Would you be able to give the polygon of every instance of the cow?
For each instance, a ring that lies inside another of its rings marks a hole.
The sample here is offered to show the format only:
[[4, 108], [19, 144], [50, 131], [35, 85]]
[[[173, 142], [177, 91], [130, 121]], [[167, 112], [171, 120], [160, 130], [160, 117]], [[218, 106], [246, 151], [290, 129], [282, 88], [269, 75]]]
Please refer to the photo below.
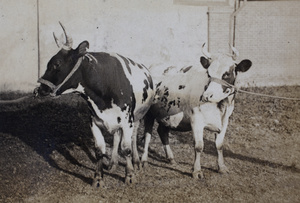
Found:
[[200, 57], [200, 64], [179, 68], [172, 66], [162, 69], [160, 65], [149, 68], [156, 88], [156, 93], [154, 102], [146, 116], [144, 121], [145, 125], [144, 134], [145, 138], [144, 151], [141, 161], [143, 166], [147, 167], [148, 149], [155, 119], [158, 123], [157, 131], [162, 141], [166, 156], [170, 163], [175, 164], [174, 156], [169, 144], [169, 139], [168, 137], [170, 130], [181, 131], [188, 131], [192, 130], [194, 141], [195, 158], [192, 176], [196, 179], [203, 178], [200, 161], [200, 156], [204, 148], [203, 135], [204, 128], [214, 132], [216, 139], [216, 146], [218, 154], [218, 166], [220, 174], [229, 172], [223, 160], [223, 142], [228, 123], [229, 118], [233, 111], [236, 91], [235, 83], [238, 72], [245, 72], [251, 67], [252, 62], [246, 58], [239, 63], [235, 62], [238, 55], [238, 50], [231, 46], [234, 54], [212, 54], [204, 49], [205, 45], [203, 43], [202, 50], [204, 56]]
[[[57, 96], [68, 93], [78, 93], [87, 101], [91, 114], [91, 130], [94, 137], [95, 143], [96, 168], [93, 183], [94, 187], [104, 187], [103, 176], [103, 158], [107, 157], [105, 141], [103, 135], [103, 130], [114, 136], [112, 156], [109, 166], [109, 170], [118, 163], [118, 147], [121, 139], [121, 148], [126, 160], [126, 175], [125, 182], [130, 184], [135, 181], [134, 169], [132, 162], [132, 135], [137, 132], [140, 118], [141, 120], [148, 110], [155, 94], [152, 79], [148, 69], [143, 65], [135, 62], [131, 59], [115, 53], [93, 52], [87, 52], [89, 45], [88, 41], [81, 42], [76, 49], [72, 49], [72, 38], [67, 34], [64, 26], [60, 23], [65, 36], [65, 40], [60, 40], [53, 34], [55, 41], [60, 50], [57, 54], [52, 57], [48, 63], [46, 71], [38, 81], [40, 85], [34, 92], [39, 96]], [[139, 157], [133, 157], [135, 161]]]

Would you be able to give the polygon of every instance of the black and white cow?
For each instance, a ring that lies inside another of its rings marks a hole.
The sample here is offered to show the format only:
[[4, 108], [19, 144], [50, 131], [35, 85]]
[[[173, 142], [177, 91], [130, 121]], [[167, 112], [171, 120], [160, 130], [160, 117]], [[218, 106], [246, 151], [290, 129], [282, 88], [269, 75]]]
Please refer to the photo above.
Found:
[[[125, 183], [131, 183], [134, 179], [134, 173], [131, 156], [132, 150], [132, 135], [137, 131], [139, 120], [142, 119], [150, 107], [150, 104], [153, 100], [155, 92], [154, 92], [152, 79], [147, 68], [143, 65], [136, 63], [130, 59], [117, 54], [112, 54], [100, 52], [92, 53], [87, 51], [89, 44], [87, 41], [83, 41], [76, 49], [72, 49], [72, 40], [66, 33], [65, 29], [61, 23], [66, 39], [65, 43], [58, 40], [54, 35], [57, 45], [62, 49], [48, 62], [47, 69], [43, 76], [37, 81], [42, 84], [35, 91], [38, 95], [43, 96], [49, 95], [54, 96], [72, 92], [80, 93], [88, 103], [91, 111], [91, 129], [95, 140], [97, 165], [93, 184], [97, 187], [103, 186], [103, 168], [102, 161], [104, 156], [106, 156], [105, 141], [101, 131], [105, 130], [114, 135], [114, 144], [110, 166], [114, 166], [118, 161], [118, 147], [122, 137], [121, 147], [122, 151], [126, 157], [126, 176]], [[133, 158], [138, 159], [138, 157]]]
[[212, 55], [202, 48], [205, 57], [201, 57], [200, 61], [202, 65], [198, 64], [195, 66], [189, 66], [179, 69], [175, 67], [170, 67], [164, 70], [159, 66], [150, 68], [151, 75], [156, 86], [156, 94], [154, 103], [145, 117], [145, 141], [144, 152], [142, 156], [142, 161], [143, 165], [147, 164], [148, 152], [154, 121], [156, 119], [159, 124], [157, 130], [163, 144], [166, 155], [171, 163], [175, 163], [173, 154], [169, 144], [168, 135], [170, 130], [181, 131], [188, 131], [192, 130], [195, 143], [195, 159], [193, 171], [193, 178], [203, 177], [201, 170], [200, 159], [200, 155], [203, 150], [204, 145], [203, 140], [203, 130], [206, 128], [214, 132], [216, 136], [216, 146], [218, 153], [218, 165], [220, 174], [228, 172], [224, 162], [222, 148], [224, 138], [228, 123], [228, 120], [233, 111], [234, 107], [235, 89], [234, 85], [238, 72], [244, 72], [248, 70], [252, 64], [250, 60], [244, 60], [238, 63], [235, 60], [239, 52], [232, 46], [234, 54], [220, 54]]

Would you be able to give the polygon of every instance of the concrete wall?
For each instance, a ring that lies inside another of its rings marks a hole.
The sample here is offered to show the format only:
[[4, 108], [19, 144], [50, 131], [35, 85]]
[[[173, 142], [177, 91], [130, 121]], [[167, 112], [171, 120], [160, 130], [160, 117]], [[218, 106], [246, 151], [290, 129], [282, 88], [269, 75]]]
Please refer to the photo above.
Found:
[[[244, 8], [237, 14], [235, 29], [235, 47], [239, 50], [240, 54], [239, 60], [247, 58], [253, 62], [253, 65], [247, 73], [239, 75], [237, 85], [244, 86], [268, 86], [291, 85], [300, 85], [300, 7], [300, 1], [256, 1], [254, 2], [248, 2]], [[209, 9], [209, 24], [208, 31], [210, 46], [210, 51], [215, 52], [219, 51], [224, 52], [228, 51], [229, 47], [228, 45], [230, 37], [229, 34], [230, 16], [233, 11], [233, 7], [213, 7]]]
[[57, 53], [58, 49], [54, 41], [52, 33], [55, 32], [58, 37], [63, 33], [58, 21], [62, 21], [68, 32], [74, 39], [73, 48], [76, 48], [81, 41], [86, 40], [90, 41], [90, 51], [118, 52], [148, 66], [155, 63], [185, 64], [194, 61], [198, 62], [202, 44], [207, 41], [207, 8], [178, 5], [174, 5], [172, 0], [152, 1], [128, 0], [124, 1], [114, 0], [107, 1], [91, 0], [66, 0], [62, 1], [34, 0], [0, 0], [0, 24], [1, 28], [0, 37], [2, 42], [0, 60], [0, 91], [14, 90], [31, 91], [37, 85], [38, 69], [37, 2], [39, 2], [39, 24], [40, 62], [41, 76], [45, 71], [47, 63], [52, 56]]
[[246, 75], [240, 77], [241, 81], [246, 84], [251, 86], [255, 85], [260, 86], [289, 85], [300, 85], [300, 5], [300, 1], [278, 1], [274, 2], [248, 2], [246, 7], [238, 14], [236, 26], [236, 47], [241, 51], [241, 58], [249, 58], [253, 61], [253, 66]]
[[76, 48], [81, 41], [86, 40], [90, 41], [90, 51], [116, 52], [129, 57], [136, 61], [148, 66], [154, 63], [186, 63], [192, 60], [198, 60], [201, 52], [201, 44], [207, 41], [207, 22], [206, 7], [197, 7], [173, 5], [173, 0], [153, 1], [128, 0], [124, 1], [114, 0], [107, 1], [91, 0], [64, 0], [62, 5], [60, 1], [49, 1], [45, 0], [40, 2], [40, 33], [41, 55], [41, 64], [42, 72], [44, 72], [47, 62], [58, 50], [52, 35], [53, 30], [58, 36], [62, 31], [58, 23], [59, 20], [64, 24], [67, 30], [74, 39], [73, 48]]
[[[53, 31], [59, 36], [62, 31], [57, 21], [62, 21], [74, 41], [73, 45], [75, 49], [81, 41], [86, 40], [90, 41], [90, 51], [118, 52], [148, 66], [157, 63], [177, 65], [198, 63], [201, 52], [201, 45], [208, 40], [210, 51], [228, 52], [230, 15], [234, 7], [213, 7], [193, 6], [174, 4], [173, 0], [155, 1], [126, 0], [122, 1], [116, 0], [55, 0], [51, 1], [45, 0], [0, 0], [0, 37], [2, 44], [0, 48], [0, 91], [9, 90], [31, 91], [37, 85], [38, 73], [38, 53], [40, 57], [40, 65], [41, 75], [45, 71], [47, 62], [58, 51], [52, 35]], [[300, 84], [299, 58], [300, 50], [300, 13], [300, 1], [292, 1], [256, 2], [248, 2], [247, 6], [238, 14], [236, 24], [235, 43], [241, 54], [240, 59], [247, 58], [253, 60], [253, 67], [245, 74], [240, 76], [239, 85], [245, 86], [284, 85]], [[39, 2], [39, 24], [37, 20], [37, 2]], [[38, 24], [39, 26], [39, 35], [40, 53], [38, 50]]]
[[34, 88], [38, 76], [37, 69], [38, 65], [37, 26], [37, 9], [36, 0], [0, 0], [0, 25], [1, 29], [0, 34], [1, 43], [0, 50], [0, 91], [16, 90], [25, 91]]

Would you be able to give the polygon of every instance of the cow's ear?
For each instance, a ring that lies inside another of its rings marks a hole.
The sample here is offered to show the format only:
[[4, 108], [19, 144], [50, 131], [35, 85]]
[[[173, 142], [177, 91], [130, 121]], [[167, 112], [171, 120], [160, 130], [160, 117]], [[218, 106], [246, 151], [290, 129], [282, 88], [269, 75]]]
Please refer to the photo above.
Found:
[[251, 67], [252, 63], [250, 60], [247, 59], [242, 61], [237, 65], [236, 70], [236, 71], [243, 72], [245, 72]]
[[87, 52], [88, 47], [89, 49], [89, 42], [87, 41], [83, 41], [83, 42], [79, 44], [78, 48], [75, 50], [77, 50], [79, 55], [82, 56], [86, 54]]
[[210, 60], [202, 56], [201, 58], [200, 56], [200, 62], [205, 69], [209, 69], [208, 68], [210, 65]]

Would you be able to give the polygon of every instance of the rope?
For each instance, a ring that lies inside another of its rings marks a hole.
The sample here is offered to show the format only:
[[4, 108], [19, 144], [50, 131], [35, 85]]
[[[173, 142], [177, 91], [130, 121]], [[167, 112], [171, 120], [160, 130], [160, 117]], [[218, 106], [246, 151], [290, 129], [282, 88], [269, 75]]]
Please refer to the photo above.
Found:
[[211, 77], [210, 80], [211, 81], [218, 83], [224, 86], [229, 87], [236, 89], [237, 92], [239, 92], [253, 95], [267, 97], [277, 99], [292, 100], [296, 101], [300, 101], [300, 98], [296, 98], [286, 97], [270, 95], [261, 93], [257, 93], [244, 90], [239, 89], [237, 86], [230, 84], [224, 80], [213, 77]]
[[33, 95], [27, 95], [29, 96], [24, 96], [20, 98], [11, 100], [0, 100], [0, 104], [12, 104], [21, 102], [26, 99], [32, 98], [35, 96]]
[[239, 92], [253, 95], [267, 97], [277, 99], [291, 100], [300, 101], [300, 98], [285, 97], [279, 96], [270, 95], [261, 93], [257, 93], [244, 90], [238, 89], [237, 88], [237, 92]]

